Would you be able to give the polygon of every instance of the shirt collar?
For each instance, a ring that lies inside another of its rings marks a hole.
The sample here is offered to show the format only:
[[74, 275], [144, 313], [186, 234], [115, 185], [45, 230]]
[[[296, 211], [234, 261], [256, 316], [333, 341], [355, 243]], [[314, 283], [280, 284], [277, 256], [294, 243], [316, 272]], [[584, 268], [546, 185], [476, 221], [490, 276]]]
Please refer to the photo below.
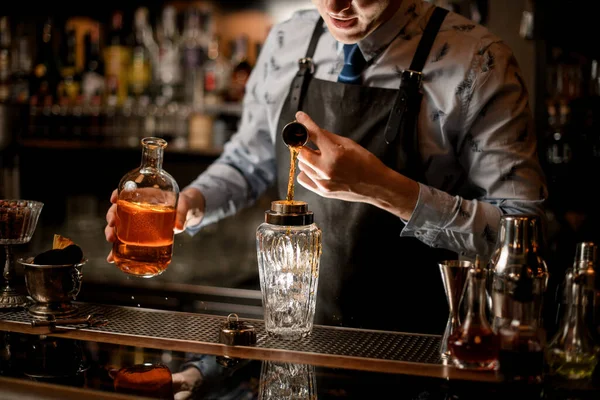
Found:
[[[367, 37], [358, 42], [359, 47], [366, 61], [368, 62], [384, 50], [401, 32], [411, 22], [422, 15], [423, 9], [421, 0], [403, 0], [399, 8], [392, 17], [381, 25]], [[342, 47], [340, 43], [338, 49]]]

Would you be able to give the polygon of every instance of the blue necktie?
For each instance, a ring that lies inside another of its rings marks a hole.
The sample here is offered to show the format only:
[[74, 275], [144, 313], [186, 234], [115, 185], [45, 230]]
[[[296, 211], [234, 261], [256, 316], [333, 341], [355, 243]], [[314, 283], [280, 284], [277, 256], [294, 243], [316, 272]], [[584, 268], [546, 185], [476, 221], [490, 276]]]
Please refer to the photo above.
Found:
[[361, 74], [366, 64], [366, 62], [357, 44], [344, 44], [343, 48], [344, 52], [344, 65], [338, 77], [338, 82], [353, 84], [361, 84]]

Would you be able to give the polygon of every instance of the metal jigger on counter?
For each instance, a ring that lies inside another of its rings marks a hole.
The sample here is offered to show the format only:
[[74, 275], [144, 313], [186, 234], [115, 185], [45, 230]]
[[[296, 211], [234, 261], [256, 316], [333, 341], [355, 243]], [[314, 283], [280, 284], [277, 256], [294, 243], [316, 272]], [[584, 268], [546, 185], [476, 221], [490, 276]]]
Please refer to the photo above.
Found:
[[321, 248], [322, 232], [314, 222], [314, 217], [306, 202], [281, 200], [271, 202], [271, 209], [265, 212], [265, 221], [257, 228], [256, 237], [260, 282], [264, 310], [265, 330], [269, 335], [285, 339], [294, 340], [308, 336], [312, 330], [316, 304]]
[[445, 331], [442, 340], [440, 348], [441, 357], [446, 360], [450, 357], [450, 352], [448, 348], [448, 338], [460, 327], [459, 310], [459, 304], [465, 292], [468, 274], [473, 265], [471, 261], [451, 260], [446, 260], [439, 263], [442, 280], [449, 307], [449, 316]]
[[42, 202], [27, 200], [0, 200], [0, 245], [4, 245], [6, 254], [6, 259], [3, 274], [5, 285], [0, 292], [0, 309], [5, 308], [10, 308], [25, 307], [29, 302], [26, 294], [21, 292], [12, 286], [12, 281], [15, 275], [15, 263], [13, 249], [13, 245], [19, 245], [28, 243], [34, 234], [41, 211], [44, 205]]

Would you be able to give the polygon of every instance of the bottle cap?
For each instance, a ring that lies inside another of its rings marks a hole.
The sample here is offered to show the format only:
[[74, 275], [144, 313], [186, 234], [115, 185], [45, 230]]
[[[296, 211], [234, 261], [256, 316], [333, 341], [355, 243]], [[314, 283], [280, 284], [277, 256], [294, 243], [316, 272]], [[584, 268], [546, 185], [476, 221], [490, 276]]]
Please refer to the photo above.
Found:
[[592, 242], [581, 242], [576, 245], [575, 263], [575, 267], [577, 270], [584, 269], [588, 269], [588, 266], [593, 268], [596, 262], [597, 258], [597, 245]]
[[598, 274], [596, 270], [597, 252], [597, 245], [593, 242], [579, 242], [576, 247], [576, 252], [574, 262], [574, 273], [577, 275], [581, 275], [577, 283], [584, 285], [589, 291], [599, 287], [600, 282], [599, 281]]

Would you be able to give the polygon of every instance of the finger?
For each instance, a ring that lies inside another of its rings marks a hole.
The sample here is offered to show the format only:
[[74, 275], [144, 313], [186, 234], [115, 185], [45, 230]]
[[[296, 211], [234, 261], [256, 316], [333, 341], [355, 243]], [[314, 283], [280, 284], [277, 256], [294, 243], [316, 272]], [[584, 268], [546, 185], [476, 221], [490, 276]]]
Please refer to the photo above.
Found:
[[117, 237], [115, 232], [114, 227], [107, 225], [105, 228], [105, 237], [108, 242], [112, 243], [116, 241]]
[[190, 399], [191, 395], [192, 395], [192, 391], [180, 391], [175, 394], [174, 397], [175, 400], [185, 400]]
[[114, 204], [116, 204], [116, 203], [118, 199], [118, 191], [116, 188], [112, 193], [110, 198], [110, 202]]
[[298, 175], [297, 180], [299, 184], [308, 190], [312, 191], [313, 192], [318, 193], [318, 187], [316, 183], [306, 174], [304, 172], [300, 172]]
[[175, 234], [182, 233], [185, 229], [189, 211], [191, 201], [186, 193], [181, 193], [179, 199], [176, 212], [175, 229], [174, 228]]
[[117, 205], [113, 204], [109, 209], [107, 212], [106, 217], [107, 224], [112, 227], [116, 226], [117, 220], [117, 212], [116, 214], [117, 209]]
[[320, 157], [322, 153], [319, 149], [315, 150], [305, 146], [300, 149], [300, 150], [298, 154], [298, 159], [299, 161], [303, 161], [311, 165], [315, 165]]
[[310, 179], [314, 181], [317, 180], [329, 180], [330, 178], [325, 174], [319, 170], [306, 163], [302, 161], [299, 161], [298, 164], [299, 170], [304, 172]]
[[327, 144], [328, 140], [326, 131], [318, 126], [306, 113], [300, 111], [296, 113], [296, 120], [301, 123], [307, 128], [309, 135], [309, 139], [319, 148]]
[[110, 263], [114, 263], [114, 259], [112, 249], [109, 253], [109, 255], [107, 257], [107, 262]]
[[174, 229], [176, 234], [181, 232], [186, 229], [185, 228], [187, 217], [187, 212], [184, 212], [180, 210], [178, 210], [176, 214], [175, 229]]

